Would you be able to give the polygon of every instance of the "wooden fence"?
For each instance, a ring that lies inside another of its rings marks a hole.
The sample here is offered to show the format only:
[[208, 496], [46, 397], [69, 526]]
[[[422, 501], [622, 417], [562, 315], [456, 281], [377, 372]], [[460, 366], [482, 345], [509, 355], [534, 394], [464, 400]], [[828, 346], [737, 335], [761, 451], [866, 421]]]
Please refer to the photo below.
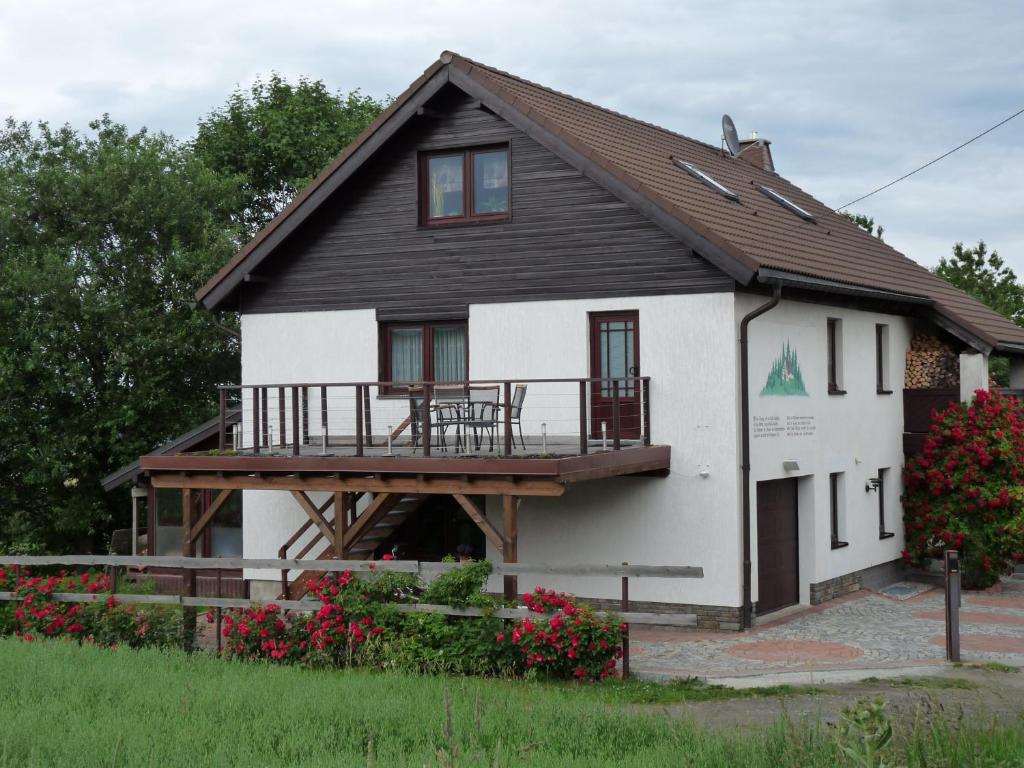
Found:
[[[73, 555], [63, 556], [0, 556], [0, 566], [31, 567], [35, 566], [100, 567], [111, 569], [157, 567], [191, 570], [256, 569], [338, 572], [346, 570], [354, 572], [404, 572], [429, 577], [460, 568], [462, 564], [417, 561], [311, 560]], [[621, 609], [617, 614], [626, 626], [623, 642], [623, 677], [629, 675], [629, 624], [688, 626], [693, 623], [692, 614], [639, 612], [629, 610], [629, 578], [703, 578], [703, 568], [691, 566], [581, 564], [509, 563], [493, 565], [492, 576], [549, 575], [617, 577], [621, 579]], [[319, 609], [320, 603], [310, 599], [259, 601], [234, 598], [133, 594], [118, 593], [116, 571], [109, 592], [91, 594], [79, 593], [51, 593], [49, 599], [66, 602], [98, 602], [114, 595], [120, 603], [171, 605], [192, 608], [204, 607], [218, 609], [245, 608], [270, 601], [284, 609], [313, 612]], [[436, 613], [453, 616], [470, 617], [494, 616], [505, 619], [524, 618], [532, 613], [526, 608], [501, 608], [486, 612], [480, 608], [414, 603], [397, 603], [393, 606], [402, 613]], [[0, 590], [0, 601], [19, 600], [17, 592]]]

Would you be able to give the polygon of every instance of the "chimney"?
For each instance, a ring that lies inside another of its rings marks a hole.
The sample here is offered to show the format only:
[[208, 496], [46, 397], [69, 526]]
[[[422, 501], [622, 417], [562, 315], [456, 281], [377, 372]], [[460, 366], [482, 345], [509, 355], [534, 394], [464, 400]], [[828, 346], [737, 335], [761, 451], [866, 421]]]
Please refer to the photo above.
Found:
[[753, 131], [749, 139], [740, 139], [740, 153], [739, 157], [756, 166], [773, 173], [775, 169], [770, 148], [771, 141], [757, 137], [757, 131]]

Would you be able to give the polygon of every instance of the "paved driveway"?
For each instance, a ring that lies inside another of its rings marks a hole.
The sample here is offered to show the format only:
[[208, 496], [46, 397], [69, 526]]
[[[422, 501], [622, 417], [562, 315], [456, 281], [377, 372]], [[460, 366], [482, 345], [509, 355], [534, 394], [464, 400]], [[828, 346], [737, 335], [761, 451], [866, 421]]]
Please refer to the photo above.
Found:
[[[858, 592], [821, 606], [806, 609], [743, 633], [683, 631], [636, 627], [631, 634], [632, 670], [643, 676], [726, 678], [844, 670], [887, 670], [943, 664], [945, 656], [943, 593], [934, 589], [903, 601], [869, 591]], [[1023, 584], [1012, 584], [1002, 593], [970, 593], [965, 596], [961, 613], [962, 660], [966, 662], [995, 661], [1024, 668], [1024, 592], [1013, 589]]]

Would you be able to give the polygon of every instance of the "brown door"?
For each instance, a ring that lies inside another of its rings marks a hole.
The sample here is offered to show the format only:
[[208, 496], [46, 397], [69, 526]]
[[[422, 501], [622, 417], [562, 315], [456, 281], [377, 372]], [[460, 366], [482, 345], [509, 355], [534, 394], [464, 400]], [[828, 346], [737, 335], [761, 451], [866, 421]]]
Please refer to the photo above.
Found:
[[[633, 311], [590, 313], [591, 379], [624, 377], [619, 381], [619, 411], [620, 437], [627, 439], [639, 439], [641, 432], [641, 397], [639, 383], [632, 378], [640, 375], [638, 311]], [[608, 440], [612, 439], [614, 433], [613, 414], [613, 381], [591, 382], [591, 436], [600, 439], [602, 432], [602, 421], [606, 425]]]
[[757, 613], [761, 615], [799, 602], [797, 479], [784, 479], [757, 483], [758, 590]]

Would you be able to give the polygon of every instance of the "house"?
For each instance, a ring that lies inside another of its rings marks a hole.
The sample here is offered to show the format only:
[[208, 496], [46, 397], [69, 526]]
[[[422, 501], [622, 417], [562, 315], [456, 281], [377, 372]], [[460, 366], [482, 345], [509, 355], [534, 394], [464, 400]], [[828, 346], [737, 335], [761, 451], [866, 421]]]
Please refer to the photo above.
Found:
[[[788, 604], [821, 602], [858, 586], [896, 578], [903, 538], [900, 505], [901, 463], [920, 429], [922, 408], [988, 387], [988, 356], [1011, 356], [1013, 386], [1024, 386], [1024, 332], [823, 205], [775, 172], [769, 143], [750, 140], [738, 155], [445, 52], [348, 149], [196, 294], [203, 309], [241, 313], [242, 384], [221, 390], [222, 415], [240, 406], [240, 424], [219, 423], [219, 451], [141, 456], [142, 477], [155, 489], [172, 489], [188, 555], [232, 493], [244, 497], [244, 556], [373, 558], [396, 549], [404, 557], [433, 561], [457, 552], [509, 562], [632, 563], [702, 566], [703, 580], [643, 580], [631, 589], [636, 604], [697, 613], [699, 626], [737, 628]], [[542, 579], [549, 586], [601, 601], [618, 595], [618, 580], [597, 576]], [[299, 575], [255, 570], [245, 573], [254, 598], [301, 591]], [[953, 362], [942, 379], [906, 388], [907, 366], [936, 351]], [[533, 588], [535, 577], [506, 578], [505, 590]]]

